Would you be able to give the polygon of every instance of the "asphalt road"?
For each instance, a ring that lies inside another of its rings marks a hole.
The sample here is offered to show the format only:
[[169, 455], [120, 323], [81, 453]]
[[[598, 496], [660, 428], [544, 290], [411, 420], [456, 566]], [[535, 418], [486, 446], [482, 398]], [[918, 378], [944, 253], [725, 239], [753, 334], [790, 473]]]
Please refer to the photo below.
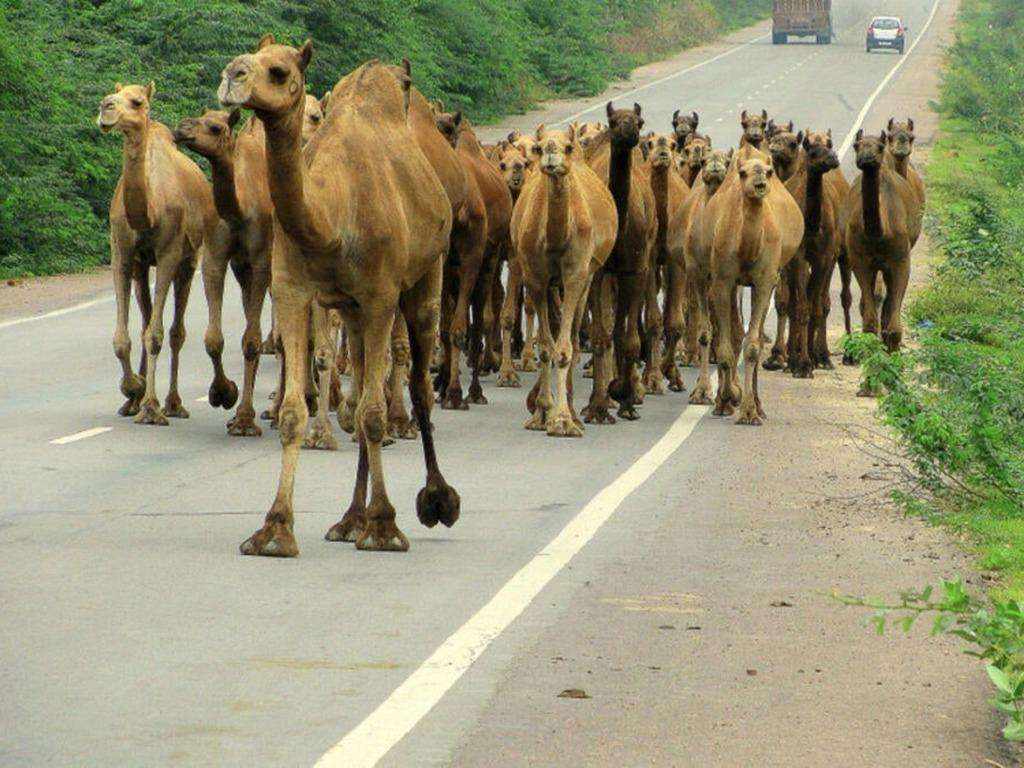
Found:
[[[857, 613], [831, 604], [825, 591], [889, 592], [967, 567], [936, 531], [897, 518], [866, 491], [873, 461], [856, 449], [847, 429], [870, 427], [870, 404], [853, 398], [855, 374], [845, 369], [805, 382], [764, 374], [769, 425], [753, 431], [687, 406], [684, 394], [647, 398], [640, 422], [589, 428], [581, 441], [554, 440], [523, 429], [525, 391], [484, 387], [490, 402], [467, 413], [434, 411], [442, 467], [462, 497], [462, 518], [452, 530], [420, 528], [412, 509], [423, 476], [419, 443], [401, 442], [384, 452], [389, 491], [412, 549], [405, 555], [366, 554], [321, 538], [347, 506], [355, 469], [356, 447], [345, 438], [338, 453], [303, 452], [296, 487], [298, 560], [240, 557], [236, 546], [258, 526], [276, 487], [280, 449], [273, 431], [256, 440], [227, 438], [224, 414], [201, 402], [211, 376], [202, 341], [207, 309], [197, 282], [188, 315], [181, 390], [193, 417], [159, 430], [118, 418], [117, 365], [110, 349], [114, 305], [103, 296], [80, 309], [26, 323], [0, 321], [0, 452], [4, 482], [0, 524], [0, 766], [310, 766], [486, 766], [974, 766], [1001, 757], [980, 671], [949, 643], [870, 637]], [[641, 102], [648, 127], [666, 131], [674, 108], [697, 109], [718, 147], [737, 140], [739, 109], [758, 109], [844, 138], [898, 58], [884, 54], [865, 56], [861, 35], [871, 12], [902, 12], [917, 37], [933, 8], [926, 0], [842, 3], [837, 44], [771, 47], [764, 24], [640, 72], [635, 82], [609, 91], [618, 99]], [[954, 2], [942, 0], [928, 34], [867, 115], [869, 126], [881, 126], [889, 109], [916, 108], [932, 93], [938, 42], [947, 38]], [[224, 311], [229, 371], [240, 381], [241, 310], [233, 285]], [[555, 122], [604, 105], [606, 98], [554, 104], [510, 123]], [[256, 392], [261, 403], [275, 383], [274, 364], [265, 357]], [[589, 698], [559, 698], [564, 689], [581, 689]], [[158, 387], [166, 392], [166, 352]]]

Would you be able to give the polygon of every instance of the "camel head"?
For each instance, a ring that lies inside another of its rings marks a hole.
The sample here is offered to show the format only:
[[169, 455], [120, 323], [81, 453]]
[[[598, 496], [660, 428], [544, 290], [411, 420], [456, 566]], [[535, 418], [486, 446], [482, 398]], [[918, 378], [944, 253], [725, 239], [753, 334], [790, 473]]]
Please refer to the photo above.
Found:
[[575, 130], [571, 125], [565, 131], [549, 130], [542, 123], [537, 129], [533, 146], [531, 152], [537, 160], [539, 169], [548, 176], [556, 178], [563, 177], [568, 174], [571, 168], [573, 152], [576, 144]]
[[739, 167], [739, 175], [744, 195], [748, 198], [756, 200], [763, 200], [768, 194], [770, 190], [770, 181], [775, 172], [769, 160], [763, 157], [753, 157], [742, 162]]
[[816, 172], [825, 173], [839, 167], [839, 159], [833, 145], [831, 129], [826, 132], [814, 132], [809, 129], [802, 132], [802, 145], [808, 159], [809, 167]]
[[582, 150], [587, 150], [597, 137], [605, 130], [605, 126], [599, 122], [583, 123], [578, 125], [576, 130], [577, 140]]
[[[535, 144], [534, 136], [522, 134], [519, 130], [514, 130], [507, 136], [507, 141], [521, 153], [523, 157], [529, 160], [533, 159], [533, 148]], [[543, 123], [537, 127], [537, 132], [543, 129]]]
[[434, 110], [435, 123], [438, 129], [452, 147], [456, 146], [463, 123], [463, 115], [461, 110], [453, 112], [447, 112], [443, 111], [443, 106], [439, 106]]
[[644, 152], [652, 168], [671, 168], [674, 162], [677, 143], [675, 134], [650, 134], [644, 138], [643, 145]]
[[680, 110], [676, 110], [673, 115], [672, 120], [673, 130], [677, 139], [677, 145], [682, 149], [688, 136], [692, 134], [696, 133], [699, 123], [699, 115], [694, 111], [687, 115], [681, 114]]
[[302, 130], [302, 143], [305, 144], [321, 126], [326, 115], [325, 107], [330, 95], [330, 91], [325, 95], [324, 100], [319, 100], [314, 96], [310, 94], [306, 94], [305, 98], [303, 123]]
[[765, 131], [765, 138], [770, 142], [773, 137], [779, 133], [784, 132], [793, 133], [795, 129], [793, 121], [789, 121], [788, 125], [777, 123], [772, 119], [768, 121]]
[[505, 181], [508, 188], [513, 195], [517, 194], [522, 188], [529, 170], [532, 166], [532, 159], [524, 158], [519, 150], [510, 144], [502, 152], [498, 161], [498, 167]]
[[687, 136], [682, 150], [685, 160], [686, 165], [691, 169], [695, 171], [703, 165], [705, 158], [712, 148], [712, 142], [710, 137], [693, 132]]
[[265, 35], [260, 41], [255, 53], [241, 55], [232, 60], [223, 70], [218, 95], [221, 104], [228, 107], [244, 107], [268, 114], [286, 114], [297, 106], [306, 97], [305, 72], [311, 59], [313, 50], [312, 42], [308, 40], [298, 49], [277, 43], [272, 35]]
[[641, 114], [641, 106], [635, 102], [633, 109], [616, 110], [613, 106], [613, 102], [609, 101], [606, 106], [611, 143], [617, 147], [631, 149], [639, 144], [641, 130], [644, 124]]
[[104, 97], [100, 103], [97, 125], [104, 134], [116, 129], [126, 132], [135, 129], [144, 129], [148, 124], [150, 102], [155, 91], [155, 84], [151, 81], [147, 86], [135, 85], [123, 86], [120, 82], [115, 85], [114, 92]]
[[804, 133], [794, 133], [792, 123], [787, 126], [777, 126], [775, 131], [768, 141], [769, 153], [776, 169], [784, 169], [791, 168], [798, 158], [804, 139]]
[[888, 148], [893, 157], [900, 159], [908, 158], [912, 153], [915, 139], [914, 130], [914, 122], [912, 118], [908, 118], [906, 122], [898, 122], [894, 118], [890, 118], [887, 128]]
[[878, 137], [864, 135], [863, 129], [859, 129], [855, 137], [854, 148], [857, 168], [861, 170], [878, 168], [883, 164], [888, 138], [884, 129]]
[[732, 164], [733, 158], [733, 150], [731, 149], [727, 152], [720, 150], [710, 150], [704, 157], [701, 174], [704, 182], [707, 186], [717, 188], [725, 179]]
[[173, 131], [175, 142], [186, 147], [207, 158], [222, 158], [232, 155], [234, 142], [232, 130], [240, 118], [240, 109], [234, 109], [229, 112], [214, 110], [206, 110], [200, 118], [184, 118]]
[[763, 109], [761, 115], [749, 115], [745, 109], [741, 115], [741, 125], [743, 129], [743, 135], [748, 143], [756, 147], [760, 147], [765, 137], [765, 132], [769, 121], [767, 111]]

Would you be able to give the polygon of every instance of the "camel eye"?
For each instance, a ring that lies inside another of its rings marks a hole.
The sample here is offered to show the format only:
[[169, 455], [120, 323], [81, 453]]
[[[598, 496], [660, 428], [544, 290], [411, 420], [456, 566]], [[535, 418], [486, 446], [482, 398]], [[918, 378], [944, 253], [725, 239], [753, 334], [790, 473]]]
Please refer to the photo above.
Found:
[[287, 70], [283, 67], [276, 65], [269, 67], [269, 73], [272, 79], [280, 83], [284, 82], [287, 78], [288, 74]]
[[311, 121], [314, 123], [318, 123], [322, 120], [321, 115], [317, 114], [313, 114], [312, 116], [311, 114]]
[[507, 170], [507, 166], [505, 162], [500, 162], [499, 165], [500, 170], [504, 172], [505, 171]]
[[573, 150], [573, 144], [569, 144], [565, 146], [564, 152], [566, 155], [571, 154]]
[[741, 169], [739, 172], [740, 178], [744, 179], [747, 178], [748, 173], [745, 169]]
[[790, 142], [790, 148], [795, 150], [798, 146], [798, 144], [795, 140]]
[[531, 148], [531, 152], [537, 155], [541, 155], [543, 151], [542, 152], [542, 148], [538, 145], [533, 145]]
[[215, 124], [209, 126], [210, 132], [214, 135], [220, 135], [222, 132], [222, 126]]
[[132, 102], [133, 107], [137, 109], [142, 107], [144, 102], [140, 99], [131, 99], [131, 104]]

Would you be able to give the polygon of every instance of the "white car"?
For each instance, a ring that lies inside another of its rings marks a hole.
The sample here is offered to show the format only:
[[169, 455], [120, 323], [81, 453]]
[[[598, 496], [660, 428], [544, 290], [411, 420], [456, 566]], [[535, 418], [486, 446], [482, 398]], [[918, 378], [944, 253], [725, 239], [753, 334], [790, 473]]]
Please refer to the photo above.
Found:
[[867, 30], [866, 37], [866, 49], [868, 53], [877, 48], [887, 48], [896, 50], [902, 55], [905, 50], [908, 29], [904, 24], [901, 18], [892, 16], [878, 16], [873, 18]]

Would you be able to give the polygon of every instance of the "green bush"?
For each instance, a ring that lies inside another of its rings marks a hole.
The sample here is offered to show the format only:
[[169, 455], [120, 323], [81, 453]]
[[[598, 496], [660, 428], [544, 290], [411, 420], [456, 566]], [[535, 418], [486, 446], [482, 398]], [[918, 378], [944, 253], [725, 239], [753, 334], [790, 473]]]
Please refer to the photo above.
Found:
[[357, 3], [316, 0], [6, 0], [0, 10], [0, 125], [0, 278], [81, 269], [107, 260], [106, 221], [109, 202], [119, 172], [120, 146], [115, 137], [100, 137], [94, 123], [98, 102], [117, 82], [157, 82], [154, 116], [169, 125], [214, 104], [219, 73], [230, 58], [253, 45], [266, 31], [295, 44], [310, 36], [317, 48], [308, 86], [320, 95], [342, 75], [367, 59], [411, 60], [417, 86], [428, 96], [467, 111], [479, 123], [512, 111], [522, 111], [543, 96], [592, 94], [642, 61], [749, 22], [770, 12], [771, 0], [363, 0]]

